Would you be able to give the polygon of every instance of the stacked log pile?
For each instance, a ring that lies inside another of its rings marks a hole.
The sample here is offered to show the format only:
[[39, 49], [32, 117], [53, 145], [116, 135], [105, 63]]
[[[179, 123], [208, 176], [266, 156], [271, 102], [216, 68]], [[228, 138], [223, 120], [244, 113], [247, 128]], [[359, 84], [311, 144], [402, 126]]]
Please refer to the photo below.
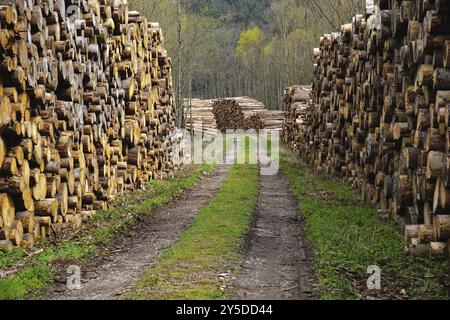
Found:
[[[247, 130], [252, 129], [264, 129], [277, 131], [281, 131], [284, 118], [283, 111], [266, 110], [264, 104], [256, 100], [246, 97], [238, 97], [236, 98], [214, 100], [185, 99], [184, 103], [185, 113], [187, 118], [186, 125], [186, 129], [190, 130], [194, 129], [207, 135], [212, 136], [216, 136], [218, 126], [213, 111], [215, 106], [215, 111], [221, 121], [221, 127], [230, 129], [234, 128]], [[236, 125], [231, 125], [233, 123]]]
[[282, 130], [284, 119], [284, 112], [279, 110], [267, 110], [262, 114], [262, 118], [264, 122], [264, 128], [269, 131], [276, 131], [281, 132]]
[[186, 117], [186, 129], [190, 131], [195, 130], [202, 133], [207, 135], [214, 136], [217, 134], [217, 126], [215, 118], [213, 112], [213, 106], [214, 100], [188, 99], [184, 99], [184, 105]]
[[217, 125], [217, 127], [222, 133], [229, 129], [235, 130], [240, 129], [248, 130], [249, 129], [253, 129], [257, 130], [264, 129], [264, 125], [263, 114], [266, 110], [264, 104], [254, 99], [246, 97], [236, 97], [232, 98], [214, 100], [212, 113], [213, 112]]
[[0, 6], [0, 210], [0, 247], [19, 246], [32, 246], [36, 241], [53, 233], [66, 224], [78, 226], [98, 210], [105, 209], [117, 196], [140, 187], [152, 179], [168, 177], [175, 169], [173, 147], [177, 142], [172, 133], [174, 129], [174, 111], [172, 105], [171, 61], [163, 47], [163, 36], [158, 24], [150, 23], [137, 12], [129, 11], [125, 0], [53, 0], [49, 1], [31, 0], [2, 0]]
[[284, 143], [297, 153], [305, 154], [306, 151], [304, 141], [307, 140], [305, 136], [308, 132], [309, 125], [312, 123], [311, 112], [309, 112], [310, 102], [311, 86], [292, 86], [287, 88], [284, 93], [284, 120], [282, 128], [282, 139]]
[[[315, 67], [312, 93], [313, 103], [305, 110], [307, 114], [302, 116], [308, 126], [303, 137], [301, 154], [319, 171], [338, 175], [362, 191], [363, 198], [379, 206], [381, 215], [396, 219], [410, 245], [410, 252], [419, 254], [425, 252], [439, 254], [448, 250], [450, 231], [450, 2], [446, 0], [379, 0], [368, 8], [366, 15], [356, 15], [350, 24], [344, 25], [339, 33], [327, 34], [320, 39], [320, 47], [314, 50]], [[289, 129], [289, 141], [296, 140], [295, 129]]]

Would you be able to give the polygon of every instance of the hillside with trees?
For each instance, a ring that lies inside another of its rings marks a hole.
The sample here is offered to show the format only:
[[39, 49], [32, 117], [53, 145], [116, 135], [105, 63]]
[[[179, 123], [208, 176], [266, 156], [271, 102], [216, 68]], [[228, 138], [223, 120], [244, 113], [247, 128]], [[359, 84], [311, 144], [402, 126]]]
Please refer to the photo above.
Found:
[[312, 69], [311, 53], [319, 36], [328, 30], [338, 30], [339, 26], [350, 19], [355, 12], [362, 11], [364, 0], [238, 0], [179, 0], [132, 0], [131, 4], [132, 8], [140, 11], [153, 21], [158, 21], [165, 31], [166, 47], [174, 60], [174, 85], [177, 101], [181, 101], [180, 97], [212, 98], [245, 95], [251, 96], [265, 103], [268, 108], [278, 110], [281, 106], [283, 89], [290, 84], [310, 84]]

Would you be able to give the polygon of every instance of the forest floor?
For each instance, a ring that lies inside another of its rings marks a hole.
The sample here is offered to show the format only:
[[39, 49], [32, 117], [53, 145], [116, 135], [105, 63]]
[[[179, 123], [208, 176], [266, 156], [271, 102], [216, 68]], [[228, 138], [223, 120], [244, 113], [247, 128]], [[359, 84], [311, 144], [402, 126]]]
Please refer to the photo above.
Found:
[[63, 231], [47, 241], [38, 243], [36, 247], [29, 250], [18, 248], [8, 251], [0, 251], [0, 300], [9, 299], [38, 298], [43, 297], [42, 290], [52, 286], [55, 281], [61, 281], [62, 272], [65, 267], [72, 265], [82, 266], [88, 263], [93, 257], [106, 255], [115, 251], [114, 242], [129, 230], [139, 225], [141, 220], [145, 220], [147, 215], [176, 199], [185, 190], [195, 188], [214, 168], [210, 165], [200, 165], [198, 166], [186, 166], [171, 179], [154, 181], [149, 184], [146, 189], [125, 196], [118, 200], [114, 209], [99, 213], [90, 221], [80, 229], [76, 230], [68, 229]]
[[82, 282], [82, 290], [71, 290], [67, 288], [65, 271], [67, 266], [63, 266], [60, 271], [59, 281], [52, 289], [52, 293], [43, 296], [47, 299], [78, 300], [108, 300], [120, 298], [125, 292], [129, 290], [135, 278], [139, 277], [142, 273], [164, 249], [171, 247], [179, 238], [182, 232], [190, 225], [200, 209], [208, 203], [214, 197], [227, 176], [229, 168], [228, 166], [217, 166], [213, 172], [207, 176], [194, 188], [185, 191], [168, 204], [139, 219], [136, 224], [114, 242], [110, 250], [106, 251], [92, 259], [83, 265]]
[[[406, 245], [393, 222], [382, 220], [374, 207], [360, 201], [360, 195], [345, 182], [316, 173], [293, 153], [282, 148], [281, 157], [281, 169], [299, 202], [299, 213], [304, 221], [306, 232], [314, 250], [314, 268], [319, 286], [318, 292], [320, 299], [450, 299], [450, 278], [448, 257], [411, 257], [404, 252]], [[380, 268], [381, 290], [368, 290], [367, 281], [373, 273], [369, 267]]]

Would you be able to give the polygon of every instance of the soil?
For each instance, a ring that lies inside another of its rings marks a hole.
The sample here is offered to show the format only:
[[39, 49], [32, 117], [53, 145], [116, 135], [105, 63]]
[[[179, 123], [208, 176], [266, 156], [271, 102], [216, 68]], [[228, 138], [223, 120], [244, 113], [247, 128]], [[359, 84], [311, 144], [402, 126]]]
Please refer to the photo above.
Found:
[[198, 185], [192, 189], [182, 192], [180, 196], [167, 205], [145, 216], [116, 241], [113, 246], [107, 248], [100, 254], [81, 267], [82, 273], [82, 290], [71, 290], [67, 289], [65, 269], [71, 264], [68, 262], [58, 268], [64, 271], [59, 275], [55, 284], [44, 297], [45, 299], [64, 300], [104, 300], [119, 299], [130, 287], [133, 283], [146, 269], [150, 268], [160, 253], [175, 243], [181, 234], [191, 223], [198, 212], [214, 197], [227, 176], [229, 166], [217, 166], [212, 173], [202, 178]]
[[260, 197], [258, 207], [255, 213], [253, 225], [248, 236], [245, 261], [232, 284], [231, 293], [232, 300], [304, 300], [316, 298], [316, 288], [313, 267], [313, 253], [312, 248], [306, 237], [306, 233], [301, 219], [298, 212], [298, 204], [291, 191], [284, 179], [281, 172], [274, 176], [261, 176], [260, 183]]

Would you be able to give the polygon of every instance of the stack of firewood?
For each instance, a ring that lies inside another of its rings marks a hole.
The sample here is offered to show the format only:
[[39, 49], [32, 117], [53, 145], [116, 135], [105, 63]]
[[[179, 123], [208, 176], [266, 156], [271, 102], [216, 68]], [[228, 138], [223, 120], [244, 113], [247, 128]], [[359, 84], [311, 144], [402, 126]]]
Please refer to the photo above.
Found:
[[222, 132], [229, 130], [243, 129], [246, 130], [250, 129], [259, 130], [264, 129], [264, 123], [263, 114], [266, 110], [264, 104], [254, 99], [246, 97], [237, 97], [233, 98], [230, 98], [215, 100], [213, 104], [213, 113], [217, 124], [217, 128]]
[[306, 154], [308, 145], [303, 143], [306, 139], [305, 135], [308, 134], [308, 128], [311, 123], [310, 113], [308, 108], [310, 107], [310, 100], [311, 86], [293, 86], [286, 88], [284, 95], [284, 120], [282, 128], [282, 139], [286, 145], [296, 152], [299, 153]]
[[210, 136], [215, 136], [217, 133], [217, 127], [215, 118], [213, 112], [213, 106], [214, 100], [203, 100], [195, 98], [196, 99], [184, 99], [184, 107], [186, 118], [186, 129], [190, 131], [194, 130]]
[[[380, 213], [397, 221], [410, 245], [409, 251], [414, 254], [429, 252], [440, 254], [448, 250], [450, 231], [450, 4], [448, 0], [419, 1], [379, 0], [369, 7], [365, 15], [356, 15], [351, 23], [343, 26], [340, 32], [324, 35], [320, 40], [320, 47], [314, 50], [315, 67], [312, 93], [313, 101], [305, 116], [308, 127], [302, 141], [296, 143], [305, 145], [303, 155], [318, 171], [339, 175], [361, 191], [364, 199], [378, 205]], [[288, 129], [290, 135], [296, 129]], [[290, 142], [296, 136], [287, 138]]]
[[284, 119], [284, 112], [280, 110], [266, 110], [262, 115], [264, 123], [264, 128], [269, 131], [277, 131], [281, 133], [283, 125]]
[[[217, 135], [217, 127], [216, 115], [221, 125], [222, 131], [228, 129], [242, 129], [246, 130], [255, 129], [255, 130], [266, 129], [272, 131], [281, 131], [284, 118], [284, 115], [282, 111], [267, 110], [262, 102], [246, 97], [238, 97], [236, 98], [231, 98], [215, 100], [187, 99], [184, 100], [184, 106], [186, 118], [186, 129], [190, 131], [193, 129], [206, 135], [213, 136]], [[214, 116], [213, 110], [217, 114]]]
[[148, 22], [139, 12], [129, 11], [126, 0], [53, 0], [49, 1], [29, 0], [2, 0], [0, 7], [0, 70], [0, 247], [19, 246], [32, 246], [36, 241], [53, 233], [65, 225], [80, 226], [83, 220], [89, 219], [98, 210], [106, 209], [113, 200], [124, 193], [145, 185], [149, 180], [168, 177], [176, 170], [174, 147], [179, 141], [174, 135], [174, 112], [172, 101], [171, 60], [164, 49], [162, 32], [158, 24]]

